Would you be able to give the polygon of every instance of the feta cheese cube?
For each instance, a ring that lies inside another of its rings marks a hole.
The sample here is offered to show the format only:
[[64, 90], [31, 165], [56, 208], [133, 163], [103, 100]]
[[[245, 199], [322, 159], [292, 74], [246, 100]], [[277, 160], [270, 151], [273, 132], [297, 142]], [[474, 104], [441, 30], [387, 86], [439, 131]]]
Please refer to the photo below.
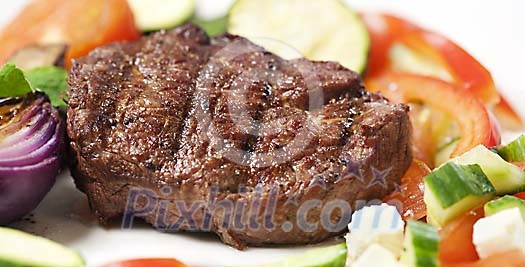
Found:
[[511, 250], [518, 249], [525, 252], [525, 224], [519, 208], [511, 208], [513, 209], [504, 210], [493, 215], [480, 219], [474, 224], [473, 233], [473, 242], [481, 259], [486, 258], [491, 255]]
[[355, 212], [352, 216], [352, 220], [349, 226], [349, 232], [346, 237], [348, 252], [348, 259], [351, 263], [361, 256], [370, 245], [377, 244], [382, 246], [393, 254], [397, 259], [400, 255], [403, 248], [403, 239], [404, 223], [400, 215], [395, 207], [385, 204], [366, 207]]
[[353, 263], [348, 266], [355, 267], [369, 267], [373, 266], [388, 267], [402, 267], [403, 265], [397, 261], [397, 257], [390, 251], [382, 246], [377, 244], [373, 244], [368, 247], [360, 257]]

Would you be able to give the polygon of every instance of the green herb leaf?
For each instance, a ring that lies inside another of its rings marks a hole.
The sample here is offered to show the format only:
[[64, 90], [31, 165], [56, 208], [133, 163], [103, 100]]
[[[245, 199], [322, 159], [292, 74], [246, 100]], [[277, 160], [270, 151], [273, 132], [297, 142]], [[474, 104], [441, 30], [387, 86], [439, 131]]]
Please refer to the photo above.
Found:
[[26, 76], [30, 83], [33, 88], [40, 92], [44, 93], [48, 96], [50, 100], [52, 105], [56, 107], [67, 107], [67, 73], [64, 69], [56, 67], [41, 67], [26, 72]]
[[202, 28], [206, 31], [208, 35], [213, 36], [215, 36], [226, 32], [227, 31], [228, 21], [228, 16], [222, 16], [224, 17], [220, 17], [210, 20], [203, 20], [195, 18], [191, 19], [191, 21], [190, 22], [195, 24]]
[[0, 71], [0, 97], [23, 97], [29, 93], [33, 92], [32, 88], [30, 84], [26, 78], [23, 71], [16, 67], [15, 63], [6, 63]]

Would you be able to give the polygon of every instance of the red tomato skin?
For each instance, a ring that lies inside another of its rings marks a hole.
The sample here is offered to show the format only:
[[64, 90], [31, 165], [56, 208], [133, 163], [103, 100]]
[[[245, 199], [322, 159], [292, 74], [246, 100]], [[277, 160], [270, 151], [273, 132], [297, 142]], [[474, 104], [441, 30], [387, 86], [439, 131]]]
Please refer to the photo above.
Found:
[[483, 207], [480, 207], [463, 215], [447, 225], [439, 231], [440, 238], [439, 251], [439, 258], [441, 263], [446, 264], [454, 264], [475, 261], [479, 259], [479, 257], [472, 242], [473, 226], [475, 222], [484, 216]]
[[139, 259], [127, 260], [119, 262], [109, 264], [102, 266], [105, 267], [185, 267], [187, 266], [177, 260], [173, 259], [161, 258], [152, 258], [150, 259]]
[[17, 50], [31, 44], [40, 43], [67, 43], [69, 47], [66, 57], [66, 66], [70, 64], [70, 59], [81, 57], [85, 55], [94, 48], [107, 43], [118, 41], [133, 40], [139, 37], [140, 33], [135, 26], [133, 15], [126, 0], [33, 0], [23, 9], [21, 13], [0, 31], [0, 64], [4, 62]]
[[399, 186], [399, 190], [394, 191], [382, 200], [386, 203], [393, 203], [396, 201], [401, 204], [400, 212], [404, 220], [410, 219], [419, 220], [426, 216], [426, 205], [423, 199], [424, 189], [423, 178], [431, 172], [428, 166], [424, 163], [417, 160], [413, 160], [412, 164], [401, 179], [401, 185]]

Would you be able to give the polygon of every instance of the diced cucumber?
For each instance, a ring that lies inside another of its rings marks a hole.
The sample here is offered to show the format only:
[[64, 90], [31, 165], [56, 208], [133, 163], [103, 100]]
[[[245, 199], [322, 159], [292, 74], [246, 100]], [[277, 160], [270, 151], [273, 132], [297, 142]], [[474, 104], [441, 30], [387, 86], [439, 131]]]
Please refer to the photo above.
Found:
[[510, 194], [516, 193], [525, 190], [525, 173], [518, 167], [505, 161], [497, 154], [482, 145], [480, 145], [462, 155], [451, 160], [453, 162], [464, 165], [469, 164], [478, 164], [491, 182], [499, 195]]
[[342, 1], [338, 0], [238, 0], [231, 9], [229, 15], [229, 32], [247, 37], [270, 51], [288, 59], [298, 57], [298, 52], [308, 58], [314, 60], [327, 60], [340, 62], [343, 66], [360, 73], [365, 69], [370, 45], [369, 35], [367, 30], [357, 13], [348, 8]]
[[525, 220], [525, 201], [519, 198], [513, 196], [507, 195], [495, 200], [493, 200], [485, 204], [484, 209], [485, 216], [489, 216], [504, 210], [514, 208], [519, 208], [521, 213]]
[[450, 160], [450, 156], [459, 141], [459, 138], [454, 139], [437, 150], [435, 157], [435, 166], [439, 166], [446, 162]]
[[404, 242], [404, 251], [401, 257], [401, 262], [410, 267], [432, 267], [439, 266], [438, 257], [439, 236], [436, 229], [431, 225], [416, 221], [408, 220], [407, 225]]
[[344, 267], [346, 262], [347, 253], [346, 244], [342, 242], [341, 244], [320, 248], [313, 249], [309, 250], [304, 253], [297, 255], [287, 257], [281, 261], [275, 263], [263, 265], [259, 265], [258, 267]]
[[497, 150], [500, 156], [507, 161], [512, 162], [525, 162], [525, 136], [521, 134], [521, 136], [507, 145], [502, 147], [498, 149]]
[[489, 200], [494, 196], [496, 192], [493, 186], [483, 172], [479, 165], [459, 165], [452, 162], [449, 162], [434, 171], [424, 178], [425, 189], [424, 194], [424, 201], [427, 206], [427, 216], [432, 223], [441, 226], [445, 225], [456, 217]]
[[17, 266], [40, 267], [80, 267], [85, 265], [83, 258], [76, 252], [64, 246], [47, 239], [29, 234], [24, 232], [8, 228], [0, 228], [0, 266]]
[[127, 0], [133, 12], [135, 19], [135, 23], [140, 30], [145, 32], [163, 29], [169, 29], [178, 26], [188, 20], [194, 13], [196, 4], [194, 0]]
[[209, 20], [205, 20], [194, 18], [190, 21], [190, 22], [195, 24], [199, 26], [204, 29], [207, 33], [207, 34], [211, 36], [215, 36], [226, 32], [227, 30], [228, 18], [227, 16], [223, 16], [215, 19]]

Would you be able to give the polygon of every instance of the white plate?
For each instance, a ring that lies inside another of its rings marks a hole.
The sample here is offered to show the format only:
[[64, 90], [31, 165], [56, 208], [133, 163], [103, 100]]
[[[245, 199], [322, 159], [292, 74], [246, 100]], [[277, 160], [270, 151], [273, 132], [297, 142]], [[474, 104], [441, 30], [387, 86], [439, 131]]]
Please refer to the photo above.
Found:
[[[50, 238], [78, 250], [86, 257], [88, 266], [95, 266], [116, 260], [143, 257], [175, 257], [194, 266], [250, 265], [277, 260], [285, 255], [302, 252], [306, 247], [286, 248], [253, 248], [240, 252], [223, 244], [213, 235], [184, 233], [162, 234], [146, 226], [137, 226], [132, 230], [120, 230], [118, 226], [108, 229], [100, 228], [90, 214], [85, 196], [75, 189], [67, 172], [59, 177], [55, 187], [29, 219], [14, 224], [13, 226]], [[366, 0], [350, 0], [349, 2], [359, 10], [383, 11], [404, 16], [431, 29], [442, 33], [461, 44], [484, 64], [492, 72], [499, 87], [520, 110], [525, 115], [525, 106], [521, 102], [524, 98], [524, 79], [525, 45], [525, 1], [484, 1], [470, 0], [466, 1], [444, 0], [439, 1], [387, 0], [376, 1]], [[227, 9], [230, 0], [198, 0], [198, 14], [206, 17], [219, 15]], [[0, 25], [8, 20], [27, 1], [0, 1]]]

